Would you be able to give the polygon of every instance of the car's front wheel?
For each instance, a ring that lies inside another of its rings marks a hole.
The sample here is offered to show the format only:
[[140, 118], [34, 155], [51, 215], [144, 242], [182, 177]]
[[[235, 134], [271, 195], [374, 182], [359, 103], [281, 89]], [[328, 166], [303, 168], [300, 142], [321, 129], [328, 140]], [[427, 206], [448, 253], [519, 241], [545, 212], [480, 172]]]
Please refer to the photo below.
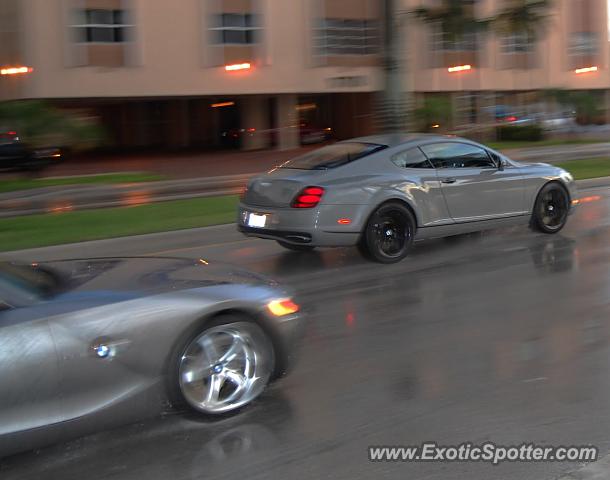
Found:
[[274, 352], [272, 342], [260, 326], [246, 318], [233, 315], [227, 315], [218, 318], [188, 340], [179, 355], [175, 380], [180, 394], [187, 405], [198, 412], [211, 415], [231, 412], [249, 403], [262, 393], [269, 382], [274, 371]]
[[565, 225], [569, 211], [569, 196], [564, 187], [557, 183], [553, 182], [546, 185], [542, 188], [538, 195], [534, 206], [531, 223], [533, 228], [541, 232], [550, 234], [559, 232]]
[[382, 263], [394, 263], [400, 261], [408, 254], [414, 239], [416, 228], [416, 222], [410, 210], [402, 204], [397, 202], [390, 202], [380, 206], [370, 217], [360, 240], [359, 248], [365, 256]]

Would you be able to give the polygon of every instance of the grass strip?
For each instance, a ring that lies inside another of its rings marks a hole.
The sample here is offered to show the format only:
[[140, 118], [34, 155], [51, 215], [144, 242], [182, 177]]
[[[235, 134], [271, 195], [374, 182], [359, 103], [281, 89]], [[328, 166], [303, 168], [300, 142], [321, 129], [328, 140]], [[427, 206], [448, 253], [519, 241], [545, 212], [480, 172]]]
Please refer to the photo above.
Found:
[[5, 180], [0, 180], [0, 193], [54, 186], [96, 184], [138, 183], [166, 180], [168, 178], [158, 174], [134, 172], [135, 173], [116, 173], [96, 175], [74, 176], [51, 178], [21, 178]]
[[6, 251], [92, 240], [216, 225], [235, 222], [238, 196], [222, 196], [162, 202], [137, 206], [74, 211], [52, 214], [40, 214], [0, 219], [0, 251]]

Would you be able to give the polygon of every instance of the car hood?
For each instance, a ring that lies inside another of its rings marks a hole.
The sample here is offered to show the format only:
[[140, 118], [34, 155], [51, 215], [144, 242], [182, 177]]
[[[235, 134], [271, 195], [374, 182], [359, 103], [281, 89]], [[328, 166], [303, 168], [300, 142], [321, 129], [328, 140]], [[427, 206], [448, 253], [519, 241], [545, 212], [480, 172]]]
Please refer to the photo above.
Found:
[[131, 257], [127, 258], [104, 258], [80, 259], [46, 262], [40, 266], [58, 274], [60, 297], [73, 297], [94, 292], [139, 296], [144, 294], [149, 295], [226, 284], [240, 284], [277, 286], [276, 282], [264, 276], [224, 264], [208, 261], [204, 259], [192, 259], [157, 257]]
[[521, 163], [522, 166], [527, 167], [547, 167], [556, 168], [556, 166], [547, 163], [541, 162], [529, 162], [527, 163]]

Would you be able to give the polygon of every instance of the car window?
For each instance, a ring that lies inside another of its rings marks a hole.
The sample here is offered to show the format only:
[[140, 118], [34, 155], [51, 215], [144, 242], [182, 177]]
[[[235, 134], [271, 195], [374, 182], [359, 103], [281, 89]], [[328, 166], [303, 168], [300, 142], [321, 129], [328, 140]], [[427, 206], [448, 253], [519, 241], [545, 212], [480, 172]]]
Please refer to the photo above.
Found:
[[470, 144], [453, 142], [439, 143], [422, 146], [421, 148], [428, 158], [436, 168], [495, 168], [495, 164], [484, 149]]
[[432, 168], [432, 165], [427, 158], [419, 148], [416, 147], [396, 154], [391, 157], [392, 162], [399, 167], [406, 168]]
[[500, 156], [494, 152], [488, 150], [487, 152], [495, 163], [495, 166], [499, 166], [501, 161], [502, 161]]
[[384, 145], [356, 142], [342, 142], [321, 148], [289, 160], [280, 166], [280, 168], [286, 168], [310, 170], [325, 170], [335, 168], [346, 164], [388, 147]]
[[37, 271], [33, 266], [17, 265], [6, 262], [0, 262], [0, 301], [10, 305], [19, 306], [27, 305], [48, 298], [56, 287], [54, 278], [42, 271]]

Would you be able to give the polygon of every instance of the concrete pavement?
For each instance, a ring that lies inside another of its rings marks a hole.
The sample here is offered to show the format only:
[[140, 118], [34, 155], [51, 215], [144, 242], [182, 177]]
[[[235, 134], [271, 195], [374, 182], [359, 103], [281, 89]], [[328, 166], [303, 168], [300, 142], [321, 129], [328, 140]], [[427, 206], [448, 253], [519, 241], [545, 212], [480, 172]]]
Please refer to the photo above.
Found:
[[484, 463], [370, 463], [367, 458], [368, 445], [417, 445], [427, 440], [449, 445], [465, 442], [511, 445], [526, 442], [548, 445], [596, 445], [604, 458], [610, 450], [610, 302], [610, 196], [606, 188], [582, 191], [596, 200], [582, 204], [559, 235], [535, 234], [525, 227], [497, 230], [478, 235], [416, 243], [412, 255], [397, 265], [378, 265], [362, 260], [355, 249], [329, 249], [308, 253], [286, 252], [273, 242], [243, 237], [231, 225], [110, 240], [12, 253], [11, 258], [36, 259], [115, 255], [171, 255], [234, 263], [275, 277], [295, 288], [310, 317], [297, 370], [273, 386], [253, 406], [236, 416], [212, 422], [177, 414], [0, 461], [0, 476], [3, 480], [72, 479], [156, 480], [225, 479], [331, 479], [412, 478], [431, 480], [562, 480], [610, 478], [607, 460], [596, 464], [507, 462], [497, 466]]

